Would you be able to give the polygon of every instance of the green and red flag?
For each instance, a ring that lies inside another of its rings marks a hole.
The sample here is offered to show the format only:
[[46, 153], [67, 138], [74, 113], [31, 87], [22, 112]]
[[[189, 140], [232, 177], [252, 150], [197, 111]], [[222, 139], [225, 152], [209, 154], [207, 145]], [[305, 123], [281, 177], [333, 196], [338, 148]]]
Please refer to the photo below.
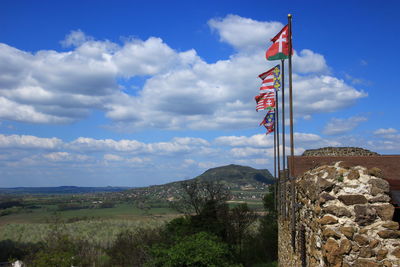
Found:
[[[288, 25], [286, 25], [275, 37], [271, 39], [273, 43], [266, 53], [266, 59], [270, 61], [276, 60], [287, 59], [289, 56], [289, 41], [290, 41]], [[292, 53], [293, 55], [293, 50]]]

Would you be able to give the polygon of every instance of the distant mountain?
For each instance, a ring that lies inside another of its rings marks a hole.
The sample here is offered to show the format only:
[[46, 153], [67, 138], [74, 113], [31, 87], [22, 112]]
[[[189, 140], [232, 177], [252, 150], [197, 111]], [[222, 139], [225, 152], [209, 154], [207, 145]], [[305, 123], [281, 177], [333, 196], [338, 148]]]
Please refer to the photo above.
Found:
[[217, 181], [239, 186], [243, 186], [247, 184], [259, 183], [270, 184], [274, 183], [276, 181], [271, 174], [267, 169], [255, 169], [251, 167], [232, 164], [231, 165], [223, 166], [210, 169], [193, 179], [205, 181]]
[[182, 182], [199, 181], [213, 181], [225, 184], [231, 191], [234, 199], [238, 200], [255, 199], [262, 199], [263, 195], [267, 192], [267, 188], [269, 184], [273, 184], [275, 180], [267, 169], [255, 169], [250, 167], [231, 164], [232, 165], [223, 166], [210, 169], [206, 171], [202, 174], [192, 179], [169, 183], [162, 185], [156, 185], [147, 187], [135, 188], [121, 193], [132, 199], [144, 199], [156, 201], [172, 200], [182, 194]]
[[0, 188], [0, 194], [71, 194], [90, 193], [113, 192], [118, 192], [127, 190], [130, 187], [110, 187], [112, 186], [104, 187], [89, 187], [67, 186], [61, 186], [57, 187], [24, 187], [4, 188]]

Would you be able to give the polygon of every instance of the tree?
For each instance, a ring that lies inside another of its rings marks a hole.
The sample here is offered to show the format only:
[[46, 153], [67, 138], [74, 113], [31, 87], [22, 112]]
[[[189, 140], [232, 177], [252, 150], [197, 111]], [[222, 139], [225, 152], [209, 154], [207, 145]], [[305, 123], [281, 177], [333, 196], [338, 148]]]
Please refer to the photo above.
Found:
[[183, 182], [181, 186], [183, 191], [183, 193], [178, 201], [173, 203], [173, 207], [179, 211], [186, 214], [190, 214], [194, 212], [196, 215], [200, 215], [205, 206], [212, 202], [217, 206], [224, 203], [231, 198], [230, 192], [222, 183], [218, 183], [211, 181], [203, 181], [191, 180], [193, 181]]
[[146, 264], [145, 266], [166, 267], [179, 267], [183, 266], [190, 267], [215, 267], [242, 266], [234, 264], [232, 255], [227, 244], [223, 243], [214, 235], [204, 232], [200, 232], [189, 236], [184, 237], [173, 245], [169, 247], [156, 246], [152, 250], [153, 256], [153, 260]]

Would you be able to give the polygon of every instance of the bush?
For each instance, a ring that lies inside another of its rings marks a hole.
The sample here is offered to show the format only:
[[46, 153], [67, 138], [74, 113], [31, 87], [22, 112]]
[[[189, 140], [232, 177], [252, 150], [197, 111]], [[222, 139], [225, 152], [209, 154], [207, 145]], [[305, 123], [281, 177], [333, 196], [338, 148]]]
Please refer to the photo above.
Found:
[[204, 232], [200, 232], [183, 238], [170, 247], [154, 246], [152, 250], [153, 259], [144, 266], [165, 267], [179, 267], [183, 266], [192, 267], [207, 267], [242, 266], [234, 263], [232, 254], [230, 253], [228, 245], [222, 242], [214, 235]]
[[116, 240], [110, 248], [106, 250], [107, 254], [110, 258], [110, 266], [141, 266], [150, 259], [150, 253], [149, 251], [151, 246], [161, 241], [160, 231], [156, 229], [140, 229], [134, 232], [129, 230], [122, 231], [118, 236]]

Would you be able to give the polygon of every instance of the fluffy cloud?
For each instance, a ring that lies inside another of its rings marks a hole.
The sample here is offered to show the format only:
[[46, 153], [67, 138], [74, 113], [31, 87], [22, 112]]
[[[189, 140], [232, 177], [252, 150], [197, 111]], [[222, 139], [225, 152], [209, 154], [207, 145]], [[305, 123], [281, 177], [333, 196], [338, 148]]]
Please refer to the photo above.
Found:
[[356, 128], [359, 124], [368, 120], [366, 117], [359, 116], [355, 116], [346, 119], [332, 118], [330, 122], [328, 122], [323, 131], [324, 134], [331, 135], [336, 135], [345, 133], [350, 131]]
[[[152, 127], [168, 129], [232, 129], [253, 127], [259, 119], [254, 110], [253, 96], [257, 93], [259, 82], [257, 75], [275, 64], [264, 60], [265, 45], [280, 29], [283, 25], [277, 22], [263, 22], [228, 14], [225, 18], [211, 19], [207, 24], [219, 35], [220, 40], [233, 46], [237, 50], [228, 59], [210, 63], [206, 62], [193, 50], [178, 52], [156, 37], [151, 37], [146, 40], [128, 39], [122, 44], [96, 40], [81, 31], [72, 31], [61, 44], [72, 49], [66, 52], [45, 50], [34, 53], [25, 52], [0, 43], [0, 118], [8, 120], [36, 123], [68, 123], [85, 118], [94, 110], [100, 110], [111, 120], [112, 128], [118, 130], [134, 130]], [[314, 113], [331, 112], [352, 105], [367, 94], [348, 85], [343, 81], [329, 74], [329, 69], [323, 56], [309, 49], [305, 49], [295, 53], [293, 61], [294, 73], [295, 111], [297, 116], [310, 118]], [[120, 79], [129, 79], [136, 76], [146, 77], [143, 87], [132, 89], [133, 84], [126, 86], [119, 83]], [[114, 146], [106, 142], [97, 146]]]
[[378, 129], [375, 131], [374, 132], [375, 135], [381, 135], [394, 134], [398, 132], [396, 129], [392, 128], [382, 128]]
[[63, 143], [61, 139], [55, 138], [42, 138], [34, 136], [28, 135], [4, 135], [0, 134], [0, 147], [5, 148], [10, 148], [33, 149], [40, 149], [51, 150], [56, 149], [61, 147]]

